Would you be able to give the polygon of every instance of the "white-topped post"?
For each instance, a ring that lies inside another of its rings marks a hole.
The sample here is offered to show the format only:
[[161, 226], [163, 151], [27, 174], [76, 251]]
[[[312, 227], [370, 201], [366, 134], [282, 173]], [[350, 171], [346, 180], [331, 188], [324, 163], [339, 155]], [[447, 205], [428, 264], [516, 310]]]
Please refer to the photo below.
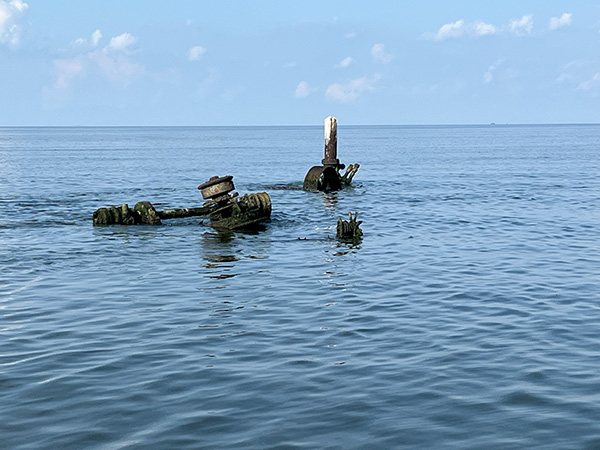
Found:
[[335, 166], [339, 165], [339, 161], [337, 158], [337, 120], [334, 116], [329, 116], [324, 119], [324, 137], [325, 141], [324, 158], [321, 163], [325, 166]]

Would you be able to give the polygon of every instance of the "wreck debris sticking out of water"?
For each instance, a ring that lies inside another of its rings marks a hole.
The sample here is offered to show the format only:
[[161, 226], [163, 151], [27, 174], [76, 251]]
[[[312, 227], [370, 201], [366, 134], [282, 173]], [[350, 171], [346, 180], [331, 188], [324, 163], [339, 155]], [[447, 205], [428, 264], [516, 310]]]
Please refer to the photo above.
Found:
[[351, 212], [348, 212], [349, 221], [338, 218], [337, 224], [336, 237], [339, 241], [347, 243], [358, 244], [362, 239], [363, 232], [359, 225], [362, 224], [362, 221], [357, 221], [358, 212], [354, 212], [354, 217]]
[[[93, 224], [97, 226], [108, 225], [162, 225], [162, 220], [200, 216], [208, 217], [208, 224], [217, 230], [228, 231], [254, 230], [270, 219], [272, 209], [271, 200], [268, 194], [264, 192], [246, 194], [239, 199], [233, 183], [233, 176], [228, 175], [223, 177], [215, 176], [198, 186], [205, 201], [202, 207], [198, 207], [158, 210], [148, 201], [137, 202], [132, 209], [127, 204], [100, 208], [93, 213]], [[359, 164], [351, 164], [347, 167], [337, 159], [337, 119], [331, 115], [324, 119], [324, 136], [325, 140], [324, 157], [321, 161], [322, 165], [312, 167], [305, 177], [302, 189], [306, 191], [321, 191], [325, 192], [336, 191], [350, 184], [359, 168]], [[349, 222], [338, 218], [336, 238], [343, 242], [359, 243], [363, 234], [360, 228], [361, 221], [357, 221], [358, 212], [353, 215], [349, 212]], [[342, 169], [346, 169], [344, 174], [339, 174]]]
[[[327, 192], [339, 190], [345, 186], [349, 185], [360, 166], [359, 164], [351, 164], [347, 167], [338, 160], [337, 155], [337, 119], [332, 116], [327, 116], [324, 121], [324, 136], [325, 142], [324, 157], [321, 161], [322, 165], [310, 168], [304, 179], [303, 189], [307, 191], [323, 191]], [[342, 176], [339, 172], [345, 168], [345, 172]]]
[[126, 204], [104, 208], [100, 208], [93, 213], [93, 225], [161, 225], [163, 220], [199, 216], [206, 216], [209, 220], [209, 225], [216, 229], [223, 230], [241, 230], [250, 229], [270, 219], [272, 206], [269, 195], [265, 192], [247, 194], [238, 199], [238, 193], [234, 192], [233, 176], [213, 177], [198, 187], [206, 201], [202, 207], [172, 209], [157, 211], [151, 203], [147, 201], [138, 202], [132, 209]]

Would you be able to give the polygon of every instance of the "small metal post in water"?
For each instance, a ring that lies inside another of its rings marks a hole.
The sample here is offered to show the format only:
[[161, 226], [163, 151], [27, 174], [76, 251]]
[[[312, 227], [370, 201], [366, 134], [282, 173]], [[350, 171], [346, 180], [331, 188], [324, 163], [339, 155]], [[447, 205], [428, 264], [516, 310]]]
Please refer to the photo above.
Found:
[[325, 142], [324, 155], [324, 159], [322, 161], [323, 166], [333, 166], [338, 167], [340, 163], [338, 158], [337, 160], [337, 120], [334, 116], [329, 116], [324, 119], [324, 136]]
[[348, 166], [345, 175], [340, 175], [339, 171], [345, 168], [345, 164], [341, 164], [337, 156], [337, 120], [334, 116], [329, 116], [324, 119], [324, 137], [325, 141], [324, 156], [322, 160], [322, 165], [311, 167], [305, 177], [303, 184], [303, 189], [307, 191], [323, 191], [327, 192], [340, 190], [344, 185], [349, 185], [359, 166], [358, 164]]

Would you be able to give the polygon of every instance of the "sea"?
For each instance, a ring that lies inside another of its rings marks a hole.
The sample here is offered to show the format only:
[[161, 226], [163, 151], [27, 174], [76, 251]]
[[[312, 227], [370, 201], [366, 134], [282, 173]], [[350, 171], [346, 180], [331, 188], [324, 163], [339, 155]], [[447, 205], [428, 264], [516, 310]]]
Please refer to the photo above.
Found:
[[[323, 127], [130, 127], [0, 128], [0, 449], [600, 449], [600, 125], [338, 126], [338, 158], [345, 164], [361, 164], [351, 186], [335, 193], [302, 191], [303, 176], [323, 159]], [[167, 221], [161, 226], [93, 226], [92, 213], [100, 207], [149, 201], [158, 209], [199, 206], [204, 202], [197, 186], [214, 176], [232, 175], [237, 193], [267, 192], [272, 200], [272, 219], [263, 229], [252, 233], [215, 231], [200, 216]], [[345, 218], [357, 212], [364, 235], [359, 243], [336, 241], [336, 220]]]

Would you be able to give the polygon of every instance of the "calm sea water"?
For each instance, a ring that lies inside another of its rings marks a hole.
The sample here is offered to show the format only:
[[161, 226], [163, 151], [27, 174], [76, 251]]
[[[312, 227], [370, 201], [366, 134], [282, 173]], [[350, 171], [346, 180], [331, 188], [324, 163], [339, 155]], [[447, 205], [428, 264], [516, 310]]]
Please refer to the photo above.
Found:
[[[307, 193], [300, 189], [305, 173], [323, 157], [322, 127], [154, 128], [0, 128], [0, 447], [8, 449], [385, 448], [508, 449], [600, 449], [600, 125], [564, 126], [402, 127], [339, 127], [339, 156], [342, 162], [362, 164], [351, 188], [335, 194]], [[164, 208], [202, 205], [198, 185], [213, 175], [233, 175], [238, 193], [268, 191], [273, 201], [273, 221], [259, 234], [220, 234], [190, 218], [161, 226], [92, 227], [91, 214], [97, 207], [148, 200]], [[336, 219], [358, 210], [365, 238], [357, 247], [335, 241]]]

